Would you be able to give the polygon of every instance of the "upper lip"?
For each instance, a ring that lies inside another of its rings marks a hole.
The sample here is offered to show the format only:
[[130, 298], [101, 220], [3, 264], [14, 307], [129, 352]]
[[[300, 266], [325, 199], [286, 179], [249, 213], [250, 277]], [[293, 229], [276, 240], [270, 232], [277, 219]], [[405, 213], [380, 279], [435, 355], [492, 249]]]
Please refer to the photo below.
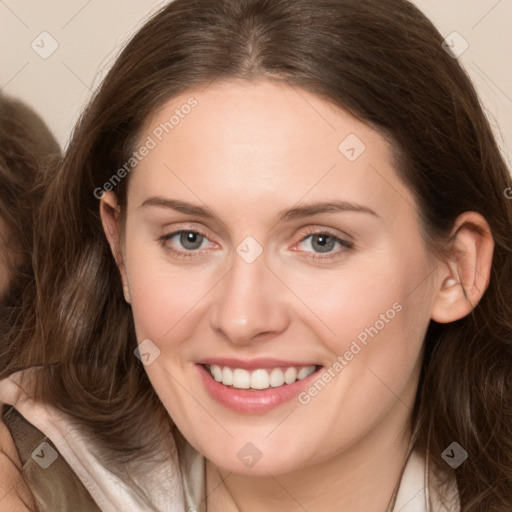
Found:
[[309, 361], [310, 362], [301, 362], [281, 359], [269, 358], [240, 359], [228, 358], [218, 358], [207, 358], [197, 361], [197, 364], [206, 365], [217, 365], [222, 367], [225, 366], [232, 368], [237, 368], [249, 370], [283, 367], [294, 367], [319, 366], [317, 363]]

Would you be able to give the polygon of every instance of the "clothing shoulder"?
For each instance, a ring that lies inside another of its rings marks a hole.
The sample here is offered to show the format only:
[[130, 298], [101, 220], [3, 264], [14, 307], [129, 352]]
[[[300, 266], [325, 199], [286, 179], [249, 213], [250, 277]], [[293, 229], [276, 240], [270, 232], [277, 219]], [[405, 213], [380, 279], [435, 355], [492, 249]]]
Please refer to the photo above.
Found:
[[94, 444], [82, 428], [63, 412], [34, 398], [33, 387], [35, 371], [21, 371], [0, 382], [0, 404], [4, 404], [2, 411], [3, 420], [12, 437], [30, 489], [35, 497], [39, 512], [65, 512], [78, 509], [82, 512], [117, 512], [124, 509], [133, 512], [145, 512], [152, 510], [163, 512], [184, 512], [184, 499], [179, 462], [174, 455], [158, 462], [141, 456], [113, 470], [103, 450]]

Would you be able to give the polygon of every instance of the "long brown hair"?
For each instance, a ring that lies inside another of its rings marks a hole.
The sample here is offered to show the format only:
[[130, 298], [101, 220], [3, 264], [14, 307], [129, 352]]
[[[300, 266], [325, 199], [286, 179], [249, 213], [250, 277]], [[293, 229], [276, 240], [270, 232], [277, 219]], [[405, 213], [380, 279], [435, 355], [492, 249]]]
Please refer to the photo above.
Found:
[[[468, 458], [455, 472], [463, 512], [509, 512], [512, 504], [512, 203], [504, 196], [512, 181], [473, 86], [461, 65], [442, 48], [443, 36], [415, 6], [403, 0], [175, 0], [161, 10], [136, 34], [118, 58], [76, 126], [60, 170], [48, 190], [37, 227], [39, 235], [35, 259], [38, 293], [35, 315], [27, 310], [25, 329], [9, 341], [19, 349], [10, 356], [8, 373], [25, 366], [44, 365], [39, 381], [40, 397], [71, 415], [111, 457], [112, 466], [149, 452], [169, 420], [134, 353], [136, 342], [130, 306], [125, 303], [119, 274], [101, 227], [97, 192], [131, 157], [145, 121], [168, 99], [195, 86], [204, 86], [218, 79], [270, 79], [302, 88], [336, 104], [386, 135], [395, 147], [397, 172], [415, 195], [429, 246], [439, 254], [449, 250], [449, 236], [457, 215], [472, 210], [484, 215], [491, 228], [495, 246], [490, 284], [481, 301], [467, 317], [449, 324], [431, 323], [425, 341], [425, 358], [412, 421], [419, 431], [417, 448], [428, 449], [429, 463], [441, 474], [449, 469], [440, 454], [455, 440], [470, 454]], [[118, 199], [124, 204], [129, 175], [117, 185]]]

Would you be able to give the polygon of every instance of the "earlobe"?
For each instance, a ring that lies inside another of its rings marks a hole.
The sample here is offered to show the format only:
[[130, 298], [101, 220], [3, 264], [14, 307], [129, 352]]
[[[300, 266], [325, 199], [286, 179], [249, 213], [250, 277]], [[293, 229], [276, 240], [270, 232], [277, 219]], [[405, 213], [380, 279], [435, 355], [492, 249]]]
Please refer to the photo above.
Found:
[[115, 193], [111, 192], [107, 192], [103, 194], [100, 203], [100, 214], [103, 228], [121, 276], [124, 296], [127, 303], [131, 303], [131, 300], [122, 250], [121, 235], [121, 217], [120, 210]]
[[440, 264], [439, 277], [439, 285], [432, 309], [432, 319], [440, 323], [449, 323], [460, 319], [468, 315], [476, 306], [482, 297], [489, 284], [494, 246], [494, 242], [490, 228], [486, 220], [479, 214], [475, 212], [466, 212], [458, 217], [455, 223], [453, 231], [453, 250], [448, 262]]

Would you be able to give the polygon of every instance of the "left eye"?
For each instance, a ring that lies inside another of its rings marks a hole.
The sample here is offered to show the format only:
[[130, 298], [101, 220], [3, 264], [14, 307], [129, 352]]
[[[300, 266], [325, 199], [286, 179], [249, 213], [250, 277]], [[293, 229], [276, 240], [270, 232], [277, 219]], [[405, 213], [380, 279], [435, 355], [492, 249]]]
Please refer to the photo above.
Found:
[[304, 244], [307, 248], [299, 250], [313, 251], [319, 253], [330, 253], [338, 245], [348, 249], [352, 249], [352, 244], [349, 242], [328, 233], [311, 233], [302, 239], [299, 245]]

